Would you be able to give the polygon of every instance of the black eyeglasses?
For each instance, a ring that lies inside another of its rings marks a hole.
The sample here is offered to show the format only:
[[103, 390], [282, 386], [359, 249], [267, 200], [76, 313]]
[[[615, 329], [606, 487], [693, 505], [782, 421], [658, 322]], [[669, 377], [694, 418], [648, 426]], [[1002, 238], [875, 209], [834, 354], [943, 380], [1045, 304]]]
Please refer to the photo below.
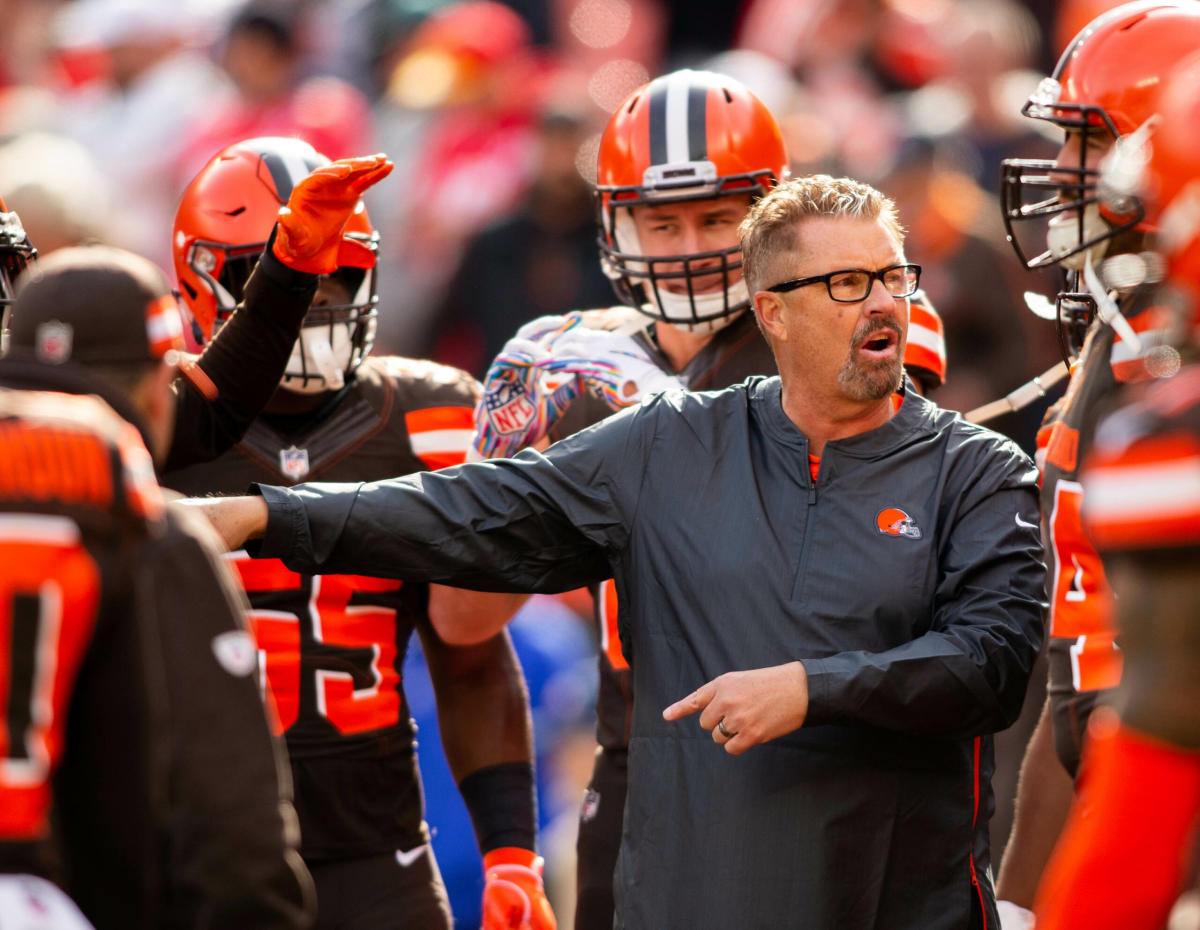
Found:
[[821, 282], [825, 284], [830, 298], [836, 302], [853, 303], [861, 302], [867, 298], [876, 279], [880, 280], [892, 298], [903, 298], [911, 296], [918, 290], [921, 267], [916, 264], [899, 264], [876, 271], [856, 269], [834, 271], [826, 274], [788, 280], [767, 288], [770, 292], [785, 293], [801, 287]]

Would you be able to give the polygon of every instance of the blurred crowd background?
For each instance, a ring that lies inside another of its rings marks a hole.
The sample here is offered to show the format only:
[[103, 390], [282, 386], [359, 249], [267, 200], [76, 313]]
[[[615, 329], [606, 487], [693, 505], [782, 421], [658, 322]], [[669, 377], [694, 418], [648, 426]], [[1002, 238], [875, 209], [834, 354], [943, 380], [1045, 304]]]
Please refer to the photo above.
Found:
[[[41, 255], [70, 244], [100, 241], [142, 252], [171, 274], [171, 226], [179, 193], [210, 156], [228, 143], [258, 135], [298, 135], [332, 158], [383, 151], [398, 164], [394, 175], [367, 195], [369, 213], [381, 235], [379, 353], [436, 358], [480, 375], [517, 326], [534, 316], [616, 303], [597, 258], [590, 186], [599, 133], [614, 107], [636, 86], [674, 67], [708, 68], [738, 77], [761, 97], [782, 124], [795, 173], [846, 173], [895, 197], [908, 232], [907, 255], [924, 266], [922, 284], [946, 323], [950, 378], [935, 400], [962, 412], [1003, 395], [1059, 360], [1053, 325], [1028, 312], [1024, 291], [1053, 295], [1058, 282], [1023, 270], [1006, 243], [997, 198], [1000, 158], [1053, 156], [1060, 141], [1044, 124], [1020, 117], [1021, 105], [1076, 30], [1114, 2], [1087, 0], [493, 0], [0, 0], [0, 197], [19, 214]], [[536, 597], [513, 628], [535, 706], [547, 875], [559, 914], [570, 915], [575, 818], [591, 761], [595, 652], [584, 604]], [[417, 719], [435, 847], [463, 927], [476, 921], [481, 877], [470, 828], [438, 752], [432, 697], [418, 655], [406, 667], [408, 695]], [[993, 423], [1030, 449], [1045, 403]], [[997, 780], [1001, 809], [993, 825], [994, 862], [1007, 835], [1012, 786]]]

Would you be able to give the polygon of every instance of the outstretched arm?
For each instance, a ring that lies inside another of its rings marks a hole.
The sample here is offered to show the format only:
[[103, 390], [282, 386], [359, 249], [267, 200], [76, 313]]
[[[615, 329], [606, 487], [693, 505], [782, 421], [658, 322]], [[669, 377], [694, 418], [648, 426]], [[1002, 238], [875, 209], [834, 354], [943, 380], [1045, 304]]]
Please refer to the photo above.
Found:
[[203, 516], [211, 525], [228, 551], [239, 550], [248, 540], [260, 538], [267, 528], [268, 508], [265, 500], [257, 495], [214, 498], [185, 498], [174, 500], [169, 503], [170, 508]]

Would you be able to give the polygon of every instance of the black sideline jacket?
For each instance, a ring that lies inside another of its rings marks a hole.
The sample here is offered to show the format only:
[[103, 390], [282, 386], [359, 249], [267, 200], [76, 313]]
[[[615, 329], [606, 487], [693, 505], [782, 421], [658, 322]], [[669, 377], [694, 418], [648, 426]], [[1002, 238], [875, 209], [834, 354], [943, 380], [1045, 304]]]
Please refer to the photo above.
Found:
[[[952, 930], [997, 925], [989, 869], [991, 739], [1017, 716], [1042, 636], [1043, 579], [1035, 468], [1015, 444], [906, 390], [901, 408], [887, 424], [825, 446], [816, 483], [809, 477], [807, 440], [782, 411], [780, 379], [756, 377], [724, 392], [662, 394], [539, 452], [369, 484], [262, 488], [271, 516], [260, 550], [302, 572], [358, 572], [486, 589], [556, 592], [612, 576], [619, 588], [622, 643], [635, 675], [629, 790], [616, 890], [616, 927], [650, 930], [708, 927]], [[811, 688], [809, 716], [803, 728], [737, 757], [728, 756], [692, 718], [668, 724], [661, 709], [723, 672], [774, 665], [802, 659]]]

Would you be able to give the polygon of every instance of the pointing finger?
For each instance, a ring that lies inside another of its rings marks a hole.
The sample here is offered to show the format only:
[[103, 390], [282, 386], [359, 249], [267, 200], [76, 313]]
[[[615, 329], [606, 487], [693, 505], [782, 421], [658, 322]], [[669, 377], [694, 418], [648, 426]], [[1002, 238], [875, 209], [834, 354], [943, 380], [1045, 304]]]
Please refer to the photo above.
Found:
[[664, 719], [671, 721], [676, 720], [701, 710], [714, 698], [716, 688], [715, 682], [710, 681], [684, 698], [666, 708], [663, 712]]

